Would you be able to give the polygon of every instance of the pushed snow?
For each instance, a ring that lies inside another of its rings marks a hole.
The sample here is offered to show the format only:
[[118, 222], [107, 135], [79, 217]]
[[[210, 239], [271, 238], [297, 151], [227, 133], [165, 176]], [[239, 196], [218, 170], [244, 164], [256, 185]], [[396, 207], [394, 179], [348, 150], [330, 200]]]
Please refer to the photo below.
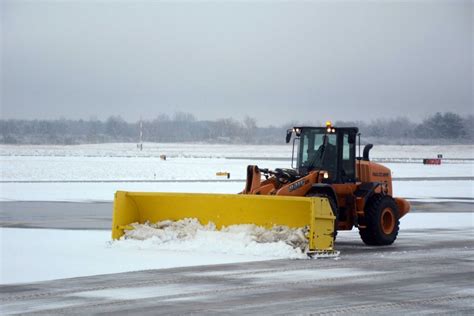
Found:
[[[171, 242], [160, 245], [150, 239], [141, 241], [132, 239], [114, 242], [110, 242], [110, 231], [104, 231], [5, 228], [0, 228], [0, 284], [42, 281], [47, 280], [152, 269], [157, 269], [244, 262], [267, 260], [295, 256], [296, 250], [285, 244], [260, 244], [244, 249], [239, 240], [214, 240], [216, 232], [201, 232], [207, 238], [197, 238], [194, 243], [179, 242]], [[240, 250], [243, 254], [236, 254]], [[182, 248], [172, 248], [177, 246]]]
[[131, 225], [133, 229], [127, 230], [120, 240], [111, 242], [111, 247], [119, 247], [143, 249], [170, 250], [221, 253], [230, 253], [240, 255], [261, 256], [277, 258], [306, 258], [308, 243], [306, 236], [308, 232], [306, 228], [291, 228], [284, 226], [275, 226], [270, 230], [253, 224], [233, 225], [217, 230], [213, 222], [203, 226], [197, 219], [188, 218], [177, 221], [164, 221], [153, 224], [149, 223], [141, 224], [135, 223]]

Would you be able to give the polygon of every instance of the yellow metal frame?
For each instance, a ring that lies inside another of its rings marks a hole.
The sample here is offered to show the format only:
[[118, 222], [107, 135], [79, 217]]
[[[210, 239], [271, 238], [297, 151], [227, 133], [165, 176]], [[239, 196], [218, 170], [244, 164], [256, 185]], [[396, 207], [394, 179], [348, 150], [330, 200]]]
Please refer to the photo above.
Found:
[[333, 242], [334, 219], [329, 202], [326, 198], [316, 197], [307, 198], [303, 197], [273, 196], [226, 194], [161, 193], [147, 192], [131, 192], [117, 191], [115, 195], [113, 215], [112, 234], [112, 239], [118, 239], [124, 234], [124, 230], [131, 224], [136, 222], [141, 223], [148, 221], [153, 223], [165, 220], [180, 220], [186, 218], [196, 218], [204, 225], [210, 222], [214, 223], [218, 229], [227, 226], [239, 224], [253, 224], [267, 228], [271, 228], [275, 225], [283, 225], [294, 228], [309, 226], [309, 251], [332, 251], [334, 247]]

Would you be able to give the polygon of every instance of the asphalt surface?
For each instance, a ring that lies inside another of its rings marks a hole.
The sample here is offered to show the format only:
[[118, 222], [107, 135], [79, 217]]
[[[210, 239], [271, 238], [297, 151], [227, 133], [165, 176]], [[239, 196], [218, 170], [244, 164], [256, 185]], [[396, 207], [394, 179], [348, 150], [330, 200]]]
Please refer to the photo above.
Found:
[[341, 253], [340, 258], [309, 260], [284, 260], [144, 271], [76, 278], [27, 284], [5, 285], [0, 287], [0, 310], [2, 314], [28, 313], [53, 315], [62, 314], [98, 314], [183, 315], [194, 314], [217, 315], [227, 314], [280, 315], [284, 314], [379, 315], [393, 314], [397, 315], [450, 314], [472, 315], [474, 311], [474, 258], [473, 233], [470, 229], [404, 231], [394, 245], [386, 247], [365, 247], [354, 234], [339, 237], [337, 245]]
[[113, 205], [112, 202], [93, 202], [89, 203], [71, 202], [15, 202], [0, 202], [0, 227], [39, 228], [66, 229], [111, 229]]
[[[110, 229], [111, 225], [113, 205], [112, 202], [93, 202], [89, 203], [69, 202], [15, 202], [0, 202], [0, 227], [39, 228], [66, 229]], [[410, 201], [412, 208], [411, 212], [472, 212], [474, 203], [464, 202], [471, 198], [462, 198], [463, 202], [455, 201], [457, 199], [451, 197], [449, 202], [434, 202]]]

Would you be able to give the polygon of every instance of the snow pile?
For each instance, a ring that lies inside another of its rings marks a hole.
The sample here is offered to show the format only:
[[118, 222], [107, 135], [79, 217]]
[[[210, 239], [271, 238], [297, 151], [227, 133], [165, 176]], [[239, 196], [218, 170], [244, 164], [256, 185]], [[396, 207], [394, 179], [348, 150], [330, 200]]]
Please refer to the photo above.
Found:
[[[232, 253], [214, 253], [199, 251], [180, 251], [158, 250], [152, 247], [146, 248], [143, 244], [147, 241], [127, 240], [125, 244], [119, 242], [111, 247], [110, 242], [110, 231], [94, 230], [31, 229], [23, 228], [0, 228], [0, 284], [6, 284], [22, 282], [31, 282], [105, 274], [154, 269], [162, 269], [195, 266], [223, 264], [269, 260], [276, 258], [252, 255], [236, 255]], [[127, 243], [129, 242], [143, 243], [139, 246]], [[52, 270], [51, 267], [59, 267]]]
[[257, 256], [271, 258], [306, 258], [308, 243], [306, 236], [308, 232], [308, 228], [291, 228], [284, 226], [275, 226], [270, 230], [253, 224], [233, 225], [217, 230], [213, 222], [203, 226], [197, 219], [188, 218], [177, 221], [164, 221], [153, 224], [149, 223], [141, 224], [135, 223], [130, 225], [134, 228], [126, 231], [124, 236], [118, 241], [111, 242], [111, 247], [120, 247], [140, 249], [183, 251], [192, 251], [199, 255], [205, 252]]

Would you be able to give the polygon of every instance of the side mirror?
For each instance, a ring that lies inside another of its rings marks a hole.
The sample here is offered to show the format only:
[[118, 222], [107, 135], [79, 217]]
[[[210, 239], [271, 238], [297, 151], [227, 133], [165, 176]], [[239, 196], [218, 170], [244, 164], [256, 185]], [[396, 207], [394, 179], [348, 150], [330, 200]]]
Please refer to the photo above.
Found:
[[287, 131], [286, 138], [286, 143], [289, 143], [290, 142], [293, 130], [292, 129], [288, 129]]

